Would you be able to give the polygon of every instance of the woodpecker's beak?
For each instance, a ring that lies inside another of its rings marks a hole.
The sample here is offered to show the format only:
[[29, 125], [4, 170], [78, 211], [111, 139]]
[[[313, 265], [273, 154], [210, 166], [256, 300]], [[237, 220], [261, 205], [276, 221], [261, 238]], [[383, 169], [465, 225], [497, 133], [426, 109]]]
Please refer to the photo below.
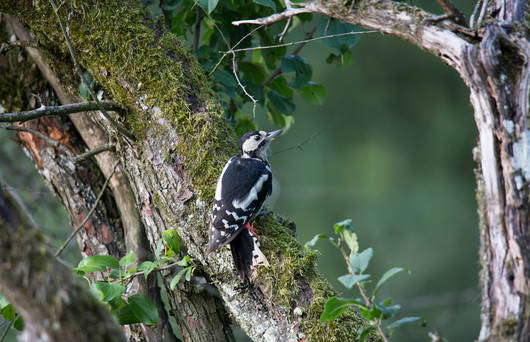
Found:
[[278, 129], [280, 130], [271, 131], [273, 132], [268, 132], [266, 136], [266, 140], [270, 141], [275, 139], [278, 135], [282, 133], [282, 129]]

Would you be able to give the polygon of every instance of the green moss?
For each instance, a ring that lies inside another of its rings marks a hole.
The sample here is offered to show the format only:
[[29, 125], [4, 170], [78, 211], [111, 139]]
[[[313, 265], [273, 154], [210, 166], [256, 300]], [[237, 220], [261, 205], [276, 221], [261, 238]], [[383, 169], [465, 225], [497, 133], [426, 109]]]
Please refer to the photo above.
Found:
[[[259, 268], [257, 280], [268, 301], [291, 309], [286, 315], [290, 315], [295, 307], [302, 307], [304, 314], [301, 321], [300, 331], [305, 334], [306, 341], [314, 341], [324, 336], [329, 336], [331, 341], [344, 341], [352, 339], [359, 327], [363, 325], [362, 319], [352, 310], [348, 311], [332, 322], [325, 324], [318, 323], [327, 299], [338, 295], [321, 275], [316, 272], [316, 252], [301, 246], [290, 232], [289, 222], [273, 215], [268, 215], [255, 224], [259, 232], [262, 248], [272, 266]], [[311, 302], [304, 302], [309, 298]], [[303, 296], [300, 291], [304, 291]]]
[[507, 337], [512, 336], [516, 333], [518, 324], [519, 323], [516, 317], [512, 317], [503, 321], [500, 326], [500, 336]]

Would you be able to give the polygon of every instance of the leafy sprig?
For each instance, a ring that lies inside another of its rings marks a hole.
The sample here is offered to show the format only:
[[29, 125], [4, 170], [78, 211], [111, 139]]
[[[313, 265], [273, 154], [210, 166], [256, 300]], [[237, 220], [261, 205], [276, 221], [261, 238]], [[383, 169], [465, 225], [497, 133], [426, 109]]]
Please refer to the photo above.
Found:
[[401, 306], [397, 304], [392, 304], [392, 299], [388, 298], [378, 302], [377, 295], [380, 289], [390, 278], [405, 270], [400, 267], [393, 267], [384, 273], [370, 293], [367, 286], [371, 281], [371, 275], [365, 273], [374, 254], [373, 248], [368, 248], [360, 252], [357, 237], [353, 227], [351, 218], [335, 224], [333, 228], [335, 236], [331, 236], [324, 234], [318, 234], [305, 244], [309, 248], [314, 247], [319, 240], [327, 240], [340, 251], [347, 265], [348, 273], [339, 277], [338, 280], [346, 289], [350, 290], [356, 286], [361, 298], [344, 298], [332, 297], [326, 302], [320, 321], [325, 323], [333, 320], [352, 307], [356, 307], [362, 316], [367, 320], [367, 324], [360, 328], [358, 332], [359, 341], [363, 342], [370, 333], [376, 331], [385, 342], [389, 339], [395, 329], [405, 324], [421, 321], [423, 326], [427, 323], [420, 317], [405, 317], [383, 327], [383, 321], [394, 318]]

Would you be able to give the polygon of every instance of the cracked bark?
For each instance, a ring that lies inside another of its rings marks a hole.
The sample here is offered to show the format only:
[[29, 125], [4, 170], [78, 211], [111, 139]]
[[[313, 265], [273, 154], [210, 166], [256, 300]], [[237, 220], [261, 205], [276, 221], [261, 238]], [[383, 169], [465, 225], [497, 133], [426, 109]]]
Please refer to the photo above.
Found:
[[[295, 340], [310, 332], [310, 325], [318, 325], [316, 291], [333, 294], [310, 269], [300, 265], [286, 266], [305, 256], [298, 248], [279, 251], [277, 240], [288, 241], [284, 224], [268, 216], [263, 224], [263, 248], [272, 266], [269, 270], [260, 270], [260, 277], [253, 288], [244, 293], [236, 291], [237, 280], [232, 273], [229, 253], [223, 252], [213, 258], [205, 255], [207, 218], [212, 188], [222, 163], [234, 149], [235, 141], [226, 134], [226, 123], [219, 121], [210, 97], [191, 83], [199, 77], [189, 56], [180, 52], [178, 42], [174, 42], [175, 49], [163, 44], [169, 40], [154, 24], [139, 16], [133, 19], [152, 28], [154, 38], [139, 51], [130, 41], [120, 41], [119, 29], [126, 27], [118, 16], [112, 27], [107, 27], [119, 42], [120, 48], [90, 34], [102, 28], [99, 23], [83, 15], [95, 8], [104, 13], [106, 6], [94, 0], [84, 7], [70, 8], [67, 3], [61, 8], [71, 16], [73, 44], [90, 56], [94, 45], [99, 47], [97, 63], [89, 56], [81, 57], [81, 62], [109, 92], [133, 111], [132, 117], [126, 119], [146, 141], [131, 145], [116, 135], [103, 119], [97, 119], [100, 128], [118, 140], [117, 156], [128, 166], [123, 170], [128, 177], [151, 250], [167, 228], [177, 228], [188, 253], [200, 264], [205, 279], [216, 286], [235, 318], [254, 340]], [[474, 31], [447, 21], [431, 22], [432, 14], [402, 3], [365, 0], [346, 5], [341, 1], [315, 1], [303, 3], [305, 12], [316, 12], [396, 36], [432, 53], [457, 71], [470, 89], [470, 97], [479, 134], [477, 193], [480, 220], [483, 303], [480, 340], [506, 340], [527, 341], [530, 337], [528, 317], [530, 313], [529, 293], [530, 239], [528, 229], [530, 181], [528, 104], [529, 52], [527, 3], [522, 0], [499, 0], [491, 2], [487, 10], [487, 22]], [[60, 39], [45, 2], [24, 2], [8, 1], [0, 6], [2, 10], [19, 16], [31, 26], [41, 43], [56, 48], [55, 58], [64, 53], [64, 47], [50, 41]], [[164, 65], [167, 70], [164, 77], [171, 77], [184, 88], [175, 90], [171, 100], [155, 91], [166, 82], [149, 68], [139, 73], [131, 63], [126, 71], [115, 67], [113, 58], [124, 51], [139, 59], [149, 57], [154, 65]], [[316, 338], [326, 336], [329, 340], [354, 339], [354, 332], [345, 333], [336, 327], [328, 326], [309, 336]], [[279, 294], [290, 271], [293, 275], [291, 300], [286, 303]], [[67, 76], [71, 71], [63, 69], [68, 91], [73, 93], [74, 86]], [[295, 306], [303, 307], [305, 316], [301, 319], [292, 314]], [[358, 324], [343, 320], [339, 322], [354, 331]], [[156, 49], [157, 44], [168, 50], [161, 57]], [[78, 29], [75, 20], [83, 20], [84, 28]], [[164, 286], [168, 287], [169, 275], [164, 275]], [[194, 154], [199, 142], [204, 150]], [[212, 156], [216, 156], [219, 161], [211, 163]], [[202, 164], [212, 165], [212, 171]], [[186, 110], [180, 106], [185, 101]]]
[[[49, 146], [41, 139], [29, 133], [18, 133], [18, 140], [27, 150], [52, 191], [60, 199], [71, 219], [72, 226], [76, 226], [85, 218], [102, 186], [105, 176], [97, 164], [90, 160], [75, 165], [64, 153]], [[123, 174], [111, 183], [114, 191], [107, 191], [96, 210], [77, 237], [78, 243], [84, 255], [109, 254], [119, 259], [130, 250], [134, 250], [137, 255], [146, 259], [150, 258], [147, 246], [135, 245], [143, 243], [140, 237], [129, 234], [129, 242], [123, 228], [139, 223], [130, 218], [132, 212], [137, 211], [134, 198], [130, 197], [134, 204], [133, 208], [124, 205], [120, 213], [115, 201], [122, 201], [127, 194], [125, 187], [129, 182]], [[61, 142], [77, 153], [88, 149], [78, 132], [84, 133], [87, 144], [94, 146], [103, 141], [108, 141], [99, 125], [90, 118], [91, 114], [81, 114], [74, 118], [75, 125], [67, 118], [45, 117], [23, 124], [40, 131]], [[130, 341], [177, 341], [168, 322], [167, 314], [160, 297], [160, 291], [155, 275], [151, 275], [146, 281], [142, 276], [136, 279], [141, 284], [128, 288], [129, 293], [148, 293], [159, 309], [160, 323], [153, 327], [144, 326], [140, 329], [125, 327], [124, 329]], [[65, 92], [59, 80], [46, 64], [38, 51], [34, 50], [31, 55], [43, 73], [51, 78], [50, 84], [55, 85], [54, 89], [40, 82], [27, 82], [28, 84], [37, 83], [46, 89], [19, 89], [24, 94], [39, 93], [44, 102], [51, 105], [60, 102], [55, 96], [54, 90], [61, 95], [63, 103], [69, 103], [77, 99]], [[188, 318], [192, 320], [200, 315], [193, 316], [193, 311], [196, 305], [201, 310], [208, 310], [208, 315], [201, 314], [201, 320], [209, 322], [209, 315], [224, 311], [222, 307], [216, 310], [215, 301], [205, 306], [203, 296], [196, 298], [194, 292], [183, 294], [176, 290], [175, 295], [186, 297], [189, 302]], [[22, 53], [15, 56], [4, 57], [6, 66], [1, 74], [21, 78], [29, 77], [23, 68], [13, 65], [22, 61], [31, 66]], [[10, 34], [15, 34], [26, 41], [29, 36], [20, 22], [12, 18], [7, 18]], [[115, 161], [114, 156], [108, 156], [96, 161], [106, 166]], [[218, 319], [212, 319], [212, 324], [224, 331], [223, 326]], [[193, 340], [203, 341], [206, 339], [195, 339], [194, 331], [187, 335]], [[12, 81], [9, 77], [4, 77], [0, 83]], [[13, 96], [0, 93], [3, 98]], [[175, 310], [177, 319], [181, 311]], [[4, 83], [3, 86], [9, 87], [12, 85]], [[120, 194], [117, 200], [114, 193]], [[18, 69], [20, 73], [12, 75]], [[222, 338], [209, 340], [226, 340]], [[143, 234], [143, 226], [139, 233]]]

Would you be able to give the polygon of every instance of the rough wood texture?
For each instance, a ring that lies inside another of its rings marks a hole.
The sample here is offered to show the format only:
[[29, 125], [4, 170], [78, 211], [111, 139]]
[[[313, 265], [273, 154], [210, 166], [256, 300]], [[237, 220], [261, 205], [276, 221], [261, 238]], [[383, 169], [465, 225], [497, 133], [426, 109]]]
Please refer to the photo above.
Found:
[[[86, 161], [76, 166], [63, 154], [46, 145], [42, 140], [28, 133], [21, 136], [20, 142], [24, 145], [51, 189], [60, 199], [71, 218], [73, 227], [80, 223], [90, 209], [105, 177], [94, 163]], [[120, 213], [117, 209], [112, 192], [108, 191], [89, 221], [78, 237], [79, 244], [84, 255], [103, 254], [112, 255], [118, 259], [126, 254], [126, 244], [123, 229]], [[216, 328], [220, 333], [212, 335], [207, 339], [196, 337], [205, 333], [193, 328], [185, 337], [193, 341], [228, 341], [232, 335], [226, 317], [226, 312], [220, 304], [220, 300], [207, 294], [198, 294], [194, 291], [173, 291], [167, 295], [171, 302], [175, 296], [187, 302], [186, 316], [173, 305], [172, 312], [179, 323], [198, 322], [207, 329]], [[146, 326], [141, 329], [124, 327], [127, 336], [130, 341], [172, 341], [176, 340], [171, 330], [163, 304], [160, 299], [160, 290], [154, 273], [146, 281], [141, 277], [147, 292], [159, 308], [159, 324], [153, 327]], [[76, 152], [86, 147], [71, 123], [66, 123], [54, 118], [43, 118], [26, 124], [66, 144]], [[93, 119], [94, 114], [76, 114], [75, 122], [78, 130], [92, 147], [108, 139], [104, 138], [106, 134]], [[12, 89], [12, 78], [27, 78], [26, 70], [35, 70], [21, 53], [12, 58], [13, 65], [6, 62], [5, 77], [0, 82], [0, 89]], [[61, 82], [45, 62], [39, 51], [33, 49], [31, 55], [56, 92], [66, 101], [78, 100], [66, 93]], [[30, 38], [24, 28], [13, 18], [9, 18], [9, 28], [24, 41]], [[30, 84], [40, 84], [34, 81], [30, 81], [16, 89], [22, 94], [41, 93], [40, 89], [28, 88]], [[57, 102], [51, 89], [47, 89], [50, 96], [41, 95], [42, 100], [49, 105]], [[114, 161], [115, 156], [111, 155], [97, 161], [106, 165]], [[10, 94], [0, 91], [0, 96], [13, 100], [19, 97], [15, 94]], [[138, 286], [128, 287], [129, 293], [139, 293]], [[9, 109], [21, 110], [25, 107], [9, 107]], [[113, 183], [115, 187], [122, 185], [119, 181]], [[52, 157], [42, 158], [51, 152]], [[107, 226], [112, 228], [110, 235]], [[26, 64], [18, 66], [23, 60]], [[88, 179], [92, 183], [84, 183]], [[63, 164], [69, 165], [66, 169]], [[109, 219], [113, 225], [108, 224]]]
[[[239, 288], [240, 282], [233, 272], [229, 251], [206, 257], [207, 218], [217, 176], [226, 160], [236, 150], [235, 138], [232, 130], [212, 98], [205, 79], [195, 61], [173, 35], [164, 32], [133, 2], [93, 1], [62, 4], [61, 12], [67, 19], [73, 44], [84, 67], [90, 71], [113, 99], [129, 107], [131, 114], [124, 119], [136, 136], [139, 143], [131, 143], [117, 136], [104, 120], [99, 120], [102, 128], [117, 140], [117, 155], [121, 158], [130, 182], [146, 233], [152, 249], [164, 229], [177, 228], [187, 250], [204, 273], [204, 279], [215, 284], [233, 315], [253, 340], [317, 340], [323, 336], [335, 341], [352, 340], [362, 322], [352, 311], [327, 326], [320, 326], [319, 320], [326, 298], [336, 294], [331, 288], [314, 270], [315, 255], [304, 250], [291, 235], [287, 222], [270, 215], [257, 226], [262, 229], [264, 250], [274, 266], [261, 270], [255, 286], [243, 291]], [[75, 83], [67, 83], [72, 70], [63, 66], [65, 46], [46, 1], [8, 1], [0, 5], [2, 11], [15, 14], [31, 26], [40, 44], [53, 48], [62, 59], [51, 56], [55, 70], [59, 70], [67, 91], [76, 92]], [[300, 317], [292, 312], [299, 306], [304, 313]], [[197, 330], [209, 325], [195, 324]], [[166, 288], [171, 278], [164, 277]], [[198, 287], [195, 291], [205, 291]]]
[[26, 322], [22, 340], [33, 341], [59, 341], [63, 340], [84, 342], [93, 341], [126, 341], [119, 327], [109, 312], [90, 292], [84, 281], [75, 276], [71, 270], [58, 262], [44, 241], [43, 237], [19, 208], [17, 202], [2, 183], [0, 187], [0, 243], [0, 291], [16, 308]]

